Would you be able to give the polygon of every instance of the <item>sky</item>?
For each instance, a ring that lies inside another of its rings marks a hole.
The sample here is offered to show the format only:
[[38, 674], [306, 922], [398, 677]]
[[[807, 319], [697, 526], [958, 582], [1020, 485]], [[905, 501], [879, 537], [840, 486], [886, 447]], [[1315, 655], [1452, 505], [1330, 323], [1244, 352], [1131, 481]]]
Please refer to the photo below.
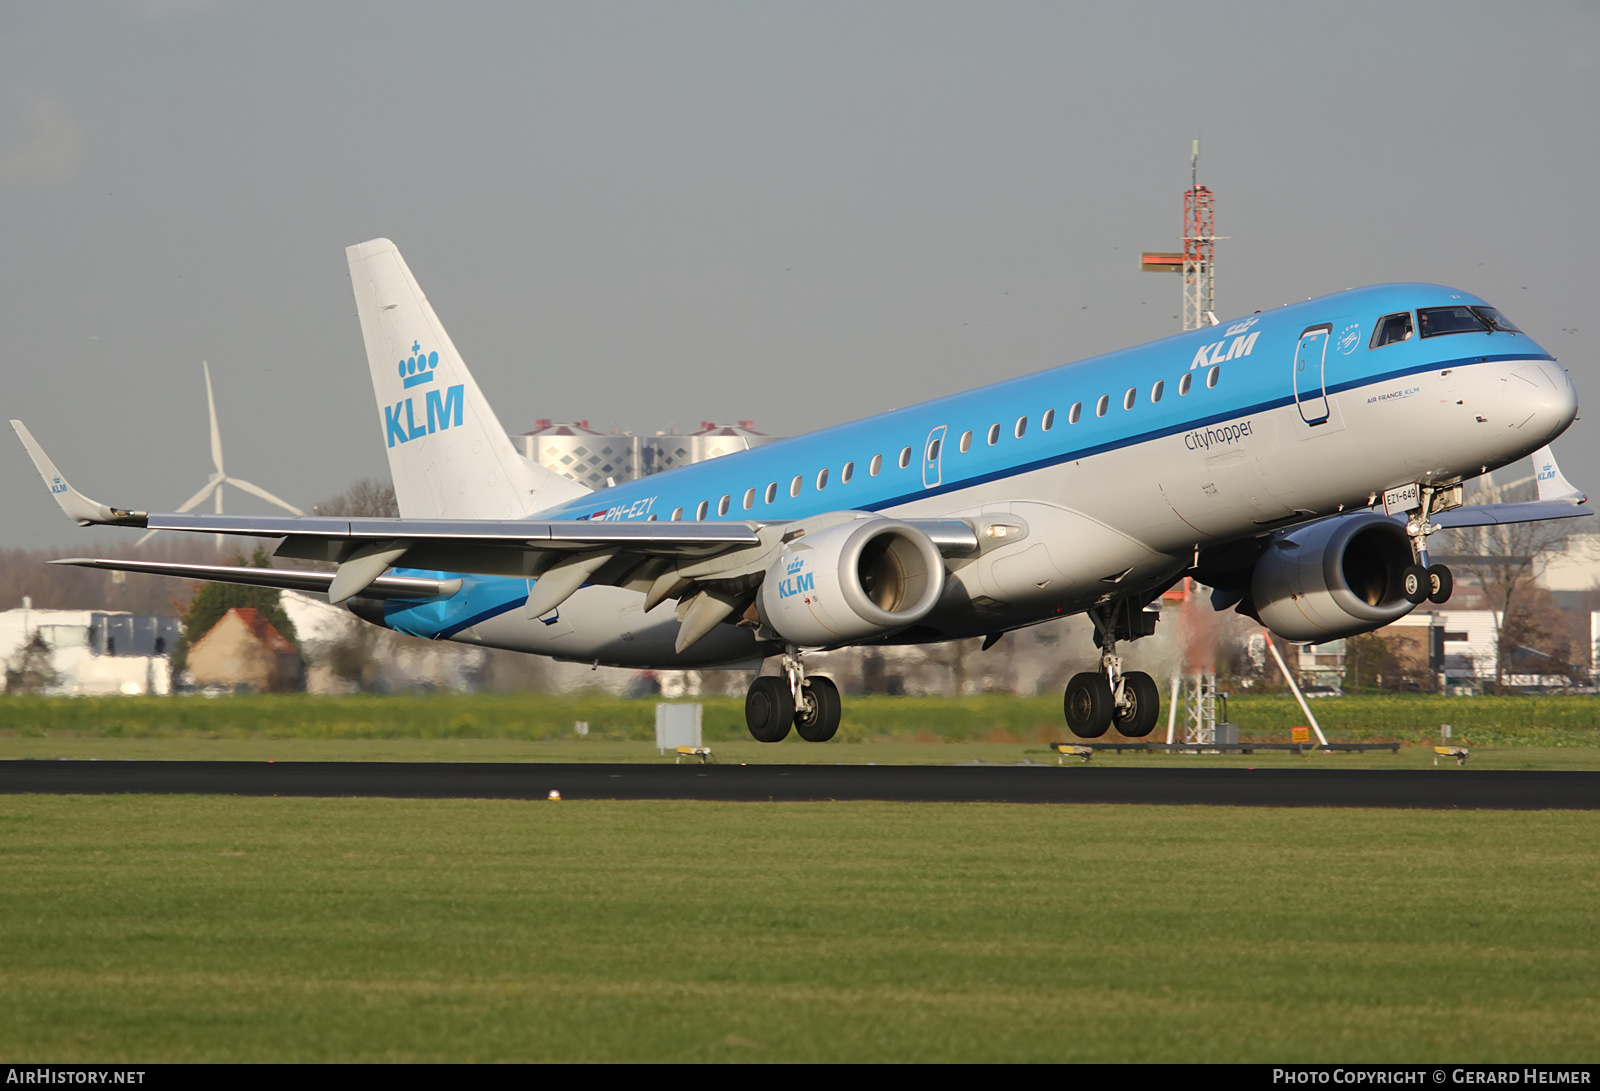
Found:
[[[1199, 179], [1217, 195], [1217, 312], [1226, 317], [1358, 285], [1407, 279], [1443, 283], [1483, 295], [1563, 362], [1584, 398], [1600, 395], [1593, 261], [1600, 168], [1600, 5], [1588, 0], [1374, 3], [662, 2], [486, 3], [11, 0], [0, 40], [0, 302], [0, 403], [29, 427], [81, 491], [117, 506], [171, 511], [211, 474], [201, 360], [211, 363], [228, 471], [305, 508], [387, 468], [343, 250], [373, 236], [394, 239], [510, 432], [545, 418], [648, 433], [747, 419], [768, 434], [794, 434], [1168, 335], [1180, 330], [1180, 278], [1139, 272], [1141, 250], [1177, 250], [1192, 139], [1202, 138]], [[0, 437], [0, 547], [60, 547], [78, 555], [136, 534], [74, 528], [56, 509], [14, 437]], [[1581, 419], [1555, 446], [1569, 479], [1600, 493], [1600, 430]], [[230, 490], [227, 511], [269, 511], [262, 501]]]

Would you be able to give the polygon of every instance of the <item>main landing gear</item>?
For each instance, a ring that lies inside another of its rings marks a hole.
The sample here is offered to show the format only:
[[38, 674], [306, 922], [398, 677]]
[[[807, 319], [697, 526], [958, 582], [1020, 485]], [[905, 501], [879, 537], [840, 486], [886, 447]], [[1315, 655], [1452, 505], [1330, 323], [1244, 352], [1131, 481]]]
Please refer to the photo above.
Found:
[[1064, 700], [1065, 720], [1070, 731], [1081, 738], [1099, 738], [1113, 725], [1126, 738], [1143, 738], [1153, 731], [1159, 717], [1160, 695], [1155, 681], [1146, 672], [1123, 671], [1121, 657], [1115, 653], [1118, 638], [1135, 639], [1153, 632], [1154, 616], [1126, 601], [1096, 607], [1089, 612], [1096, 628], [1095, 640], [1102, 650], [1100, 670], [1076, 674], [1067, 684]]
[[745, 709], [747, 725], [753, 738], [762, 742], [781, 742], [793, 727], [804, 740], [812, 742], [824, 742], [834, 737], [841, 722], [842, 704], [837, 686], [827, 676], [806, 676], [798, 650], [782, 655], [783, 676], [765, 675], [757, 677], [748, 690]]
[[1442, 564], [1430, 564], [1426, 543], [1428, 535], [1439, 529], [1429, 518], [1435, 509], [1435, 501], [1444, 490], [1424, 485], [1419, 487], [1420, 505], [1409, 513], [1406, 529], [1410, 541], [1414, 561], [1403, 570], [1401, 577], [1401, 593], [1412, 605], [1419, 605], [1425, 601], [1443, 605], [1450, 597], [1453, 590], [1453, 577], [1448, 567]]

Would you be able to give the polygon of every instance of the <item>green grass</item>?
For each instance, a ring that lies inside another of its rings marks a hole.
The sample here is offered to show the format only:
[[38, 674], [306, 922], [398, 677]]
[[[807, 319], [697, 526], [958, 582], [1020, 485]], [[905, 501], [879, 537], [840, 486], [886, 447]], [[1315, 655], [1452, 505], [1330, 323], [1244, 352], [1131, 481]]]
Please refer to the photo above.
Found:
[[62, 1062], [559, 1060], [810, 1061], [1593, 1061], [1600, 1050], [1596, 901], [1600, 894], [1600, 814], [1593, 812], [1429, 812], [972, 805], [623, 803], [0, 796], [0, 1055]]
[[[180, 736], [164, 737], [102, 737], [73, 733], [17, 737], [0, 734], [0, 760], [43, 760], [490, 762], [672, 763], [676, 756], [660, 754], [651, 741], [608, 738], [560, 738], [544, 740], [447, 738], [345, 739]], [[1041, 745], [883, 738], [813, 745], [792, 736], [780, 745], [761, 744], [747, 738], [710, 743], [716, 761], [726, 764], [815, 764], [950, 765], [971, 762], [1082, 765], [1077, 758], [1061, 758]], [[1101, 752], [1091, 760], [1094, 767], [1155, 768], [1232, 767], [1363, 770], [1433, 768], [1432, 748], [1402, 747], [1399, 752], [1293, 754], [1267, 751], [1228, 755]], [[1600, 750], [1589, 748], [1487, 748], [1471, 747], [1469, 769], [1600, 771]], [[1441, 768], [1456, 768], [1454, 761], [1442, 759]]]
[[[0, 698], [0, 759], [76, 759], [436, 761], [654, 761], [654, 699], [629, 700], [595, 695], [440, 695], [330, 698], [288, 695], [199, 698]], [[1600, 698], [1458, 698], [1365, 696], [1316, 701], [1314, 708], [1332, 741], [1398, 741], [1402, 752], [1355, 755], [1099, 755], [1099, 766], [1238, 765], [1375, 769], [1431, 767], [1442, 721], [1455, 725], [1453, 740], [1471, 747], [1473, 768], [1534, 769], [1600, 769]], [[963, 699], [862, 697], [847, 700], [845, 723], [834, 742], [818, 747], [792, 738], [777, 746], [755, 744], [745, 730], [740, 699], [704, 698], [704, 736], [720, 760], [763, 763], [942, 764], [965, 761], [1055, 761], [1045, 744], [1068, 738], [1057, 699], [987, 695]], [[1246, 739], [1288, 741], [1290, 728], [1305, 719], [1290, 698], [1253, 695], [1231, 701], [1228, 712]], [[589, 738], [575, 738], [572, 725], [581, 719], [592, 726]]]
[[[587, 721], [596, 739], [644, 741], [652, 740], [655, 702], [588, 695], [440, 695], [343, 698], [273, 695], [214, 698], [0, 698], [0, 738], [74, 735], [117, 738], [420, 739], [553, 740], [571, 737], [574, 721]], [[1440, 723], [1453, 724], [1456, 740], [1483, 747], [1600, 748], [1600, 699], [1594, 696], [1449, 698], [1420, 696], [1355, 696], [1314, 701], [1311, 707], [1333, 741], [1399, 741], [1411, 746], [1437, 743]], [[1064, 735], [1060, 698], [984, 695], [959, 699], [867, 697], [847, 698], [842, 738], [852, 741], [909, 741], [1040, 745]], [[1290, 729], [1306, 719], [1288, 696], [1244, 695], [1229, 701], [1228, 713], [1246, 738], [1287, 740]], [[740, 698], [703, 698], [705, 738], [710, 742], [737, 742], [747, 738]]]

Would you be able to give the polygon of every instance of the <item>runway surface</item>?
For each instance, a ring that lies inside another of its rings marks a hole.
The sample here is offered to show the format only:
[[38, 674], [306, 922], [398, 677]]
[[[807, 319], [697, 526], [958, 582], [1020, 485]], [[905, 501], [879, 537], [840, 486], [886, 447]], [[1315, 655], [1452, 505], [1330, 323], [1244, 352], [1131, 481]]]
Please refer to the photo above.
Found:
[[565, 799], [648, 799], [752, 801], [880, 800], [884, 801], [1137, 804], [1506, 809], [1595, 809], [1600, 806], [1600, 772], [1486, 771], [1447, 767], [1423, 770], [1372, 770], [1125, 769], [1084, 766], [641, 765], [465, 763], [355, 763], [116, 761], [0, 761], [0, 793], [99, 794], [222, 794], [262, 796], [543, 799], [554, 789]]

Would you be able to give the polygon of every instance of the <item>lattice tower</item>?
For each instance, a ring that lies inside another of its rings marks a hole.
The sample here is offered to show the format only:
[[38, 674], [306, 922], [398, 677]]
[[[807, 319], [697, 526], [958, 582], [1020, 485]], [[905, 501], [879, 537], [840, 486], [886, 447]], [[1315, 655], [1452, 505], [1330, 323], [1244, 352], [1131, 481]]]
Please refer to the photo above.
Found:
[[1198, 146], [1191, 161], [1193, 179], [1184, 199], [1183, 252], [1183, 329], [1188, 332], [1210, 323], [1209, 315], [1215, 311], [1214, 292], [1214, 251], [1216, 243], [1213, 193], [1197, 182]]

